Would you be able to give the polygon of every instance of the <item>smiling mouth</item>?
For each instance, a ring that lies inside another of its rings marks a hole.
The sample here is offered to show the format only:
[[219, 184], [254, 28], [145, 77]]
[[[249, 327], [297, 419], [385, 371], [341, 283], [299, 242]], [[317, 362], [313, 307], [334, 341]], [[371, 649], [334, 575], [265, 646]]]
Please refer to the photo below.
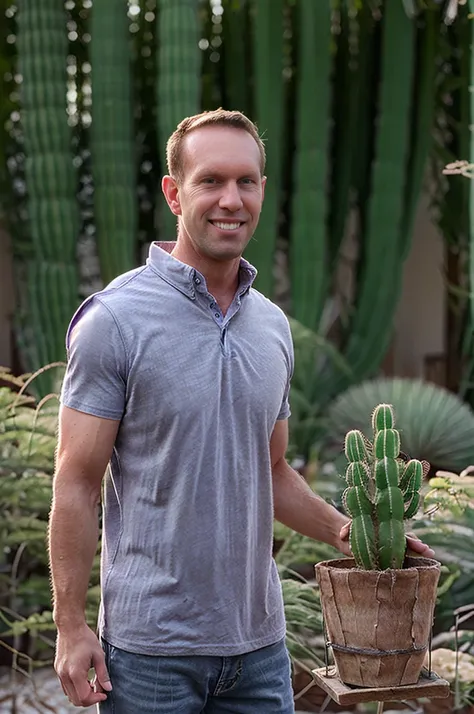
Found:
[[213, 225], [221, 230], [233, 231], [239, 229], [244, 223], [240, 221], [228, 222], [215, 221], [211, 220], [209, 222]]

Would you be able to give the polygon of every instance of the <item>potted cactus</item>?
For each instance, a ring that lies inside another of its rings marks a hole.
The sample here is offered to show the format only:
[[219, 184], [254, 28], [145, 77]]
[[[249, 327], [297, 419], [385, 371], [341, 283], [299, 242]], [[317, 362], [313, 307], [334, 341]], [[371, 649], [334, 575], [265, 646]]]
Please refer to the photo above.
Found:
[[339, 678], [346, 684], [362, 687], [394, 687], [416, 684], [419, 680], [430, 638], [441, 565], [434, 559], [407, 556], [404, 520], [415, 515], [420, 503], [420, 489], [427, 464], [405, 457], [400, 450], [400, 434], [395, 428], [394, 410], [390, 404], [378, 404], [372, 415], [373, 441], [368, 440], [358, 429], [346, 433], [345, 450], [348, 464], [345, 476], [348, 485], [344, 493], [344, 507], [351, 519], [350, 540], [353, 557], [322, 562], [315, 566], [328, 638], [332, 648]]

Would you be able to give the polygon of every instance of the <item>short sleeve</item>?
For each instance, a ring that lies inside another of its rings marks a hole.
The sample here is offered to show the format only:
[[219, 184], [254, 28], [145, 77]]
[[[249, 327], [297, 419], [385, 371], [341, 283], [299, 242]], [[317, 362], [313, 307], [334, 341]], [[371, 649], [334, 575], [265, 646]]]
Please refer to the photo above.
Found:
[[286, 337], [285, 346], [285, 352], [286, 356], [288, 373], [287, 377], [287, 381], [281, 406], [280, 411], [276, 420], [285, 420], [289, 418], [291, 414], [290, 399], [291, 380], [293, 375], [294, 367], [294, 349], [291, 330], [288, 321], [285, 316], [285, 321], [287, 329], [285, 333]]
[[93, 296], [82, 304], [72, 319], [66, 337], [67, 365], [61, 392], [61, 404], [92, 415], [109, 419], [120, 420], [125, 412], [127, 373], [127, 363], [125, 345], [118, 325], [113, 314], [99, 298]]

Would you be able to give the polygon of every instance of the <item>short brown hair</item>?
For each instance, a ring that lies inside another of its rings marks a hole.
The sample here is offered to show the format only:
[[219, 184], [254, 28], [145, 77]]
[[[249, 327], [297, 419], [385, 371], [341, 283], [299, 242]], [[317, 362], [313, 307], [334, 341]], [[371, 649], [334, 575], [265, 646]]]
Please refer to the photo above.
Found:
[[181, 181], [183, 177], [182, 145], [184, 137], [190, 132], [201, 127], [211, 125], [223, 125], [245, 130], [254, 138], [259, 148], [261, 169], [262, 175], [265, 169], [266, 157], [264, 144], [259, 135], [257, 127], [252, 121], [239, 111], [230, 111], [220, 108], [215, 110], [203, 112], [183, 119], [168, 140], [166, 150], [166, 157], [169, 174], [176, 180]]

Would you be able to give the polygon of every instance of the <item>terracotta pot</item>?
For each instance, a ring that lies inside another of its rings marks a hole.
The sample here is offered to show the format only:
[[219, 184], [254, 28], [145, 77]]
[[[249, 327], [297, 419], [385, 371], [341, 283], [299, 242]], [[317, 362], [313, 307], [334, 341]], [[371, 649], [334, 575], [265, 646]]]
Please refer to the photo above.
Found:
[[433, 620], [440, 569], [440, 563], [431, 559], [406, 557], [405, 568], [398, 570], [372, 571], [356, 568], [354, 559], [344, 559], [321, 562], [315, 566], [316, 577], [320, 587], [321, 601], [328, 638], [331, 644], [339, 676], [344, 683], [364, 687], [387, 687], [417, 684], [428, 646]]

